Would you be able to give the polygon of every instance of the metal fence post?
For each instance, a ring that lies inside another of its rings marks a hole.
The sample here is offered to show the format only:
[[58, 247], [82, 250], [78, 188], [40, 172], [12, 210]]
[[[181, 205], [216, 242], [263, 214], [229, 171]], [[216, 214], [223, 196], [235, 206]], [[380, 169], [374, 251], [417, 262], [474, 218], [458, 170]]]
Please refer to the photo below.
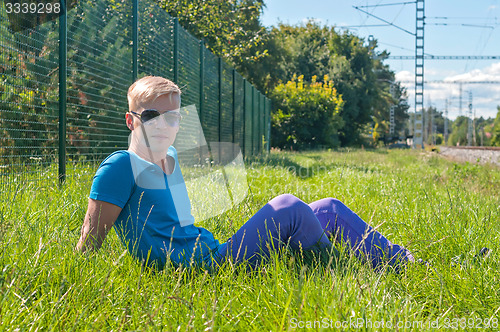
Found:
[[263, 124], [262, 133], [264, 145], [262, 150], [267, 152], [267, 136], [266, 132], [267, 132], [266, 128], [267, 120], [267, 102], [265, 96], [263, 96]]
[[268, 117], [267, 124], [267, 136], [268, 136], [267, 140], [268, 144], [267, 148], [267, 152], [270, 153], [271, 137], [271, 114], [272, 104], [270, 99], [268, 99], [266, 105], [268, 105], [267, 113]]
[[199, 103], [199, 115], [201, 131], [200, 130], [199, 145], [199, 164], [202, 165], [203, 157], [203, 152], [201, 143], [203, 140], [203, 118], [204, 100], [205, 96], [204, 95], [204, 58], [205, 50], [204, 41], [201, 39], [199, 43], [200, 47], [200, 75], [199, 77], [200, 81], [200, 85], [199, 90], [200, 88]]
[[199, 116], [201, 124], [203, 124], [203, 118], [204, 98], [204, 52], [205, 48], [203, 39], [202, 41], [201, 39], [199, 43], [200, 47], [200, 83], [199, 90], [200, 88], [199, 109]]
[[234, 68], [232, 70], [232, 143], [234, 144], [236, 143], [235, 134], [235, 124], [236, 106], [236, 93], [235, 86], [236, 72]]
[[59, 139], [58, 174], [60, 183], [64, 182], [66, 178], [66, 106], [67, 108], [66, 99], [66, 89], [67, 67], [67, 9], [65, 0], [61, 0], [61, 13], [59, 17], [59, 126], [58, 131]]
[[178, 77], [178, 70], [179, 64], [178, 66], [179, 56], [179, 22], [177, 17], [175, 18], [174, 19], [174, 25], [173, 29], [174, 37], [173, 60], [173, 81], [177, 84], [179, 84]]
[[260, 94], [258, 90], [256, 90], [257, 100], [257, 113], [256, 130], [257, 134], [256, 135], [256, 150], [257, 150], [256, 154], [259, 154], [260, 150], [260, 108]]
[[263, 111], [262, 104], [262, 95], [259, 91], [258, 96], [258, 142], [258, 153], [259, 155], [262, 151], [262, 118], [263, 114], [262, 109]]
[[236, 129], [235, 127], [236, 123], [235, 119], [236, 115], [236, 90], [235, 85], [236, 75], [236, 71], [233, 67], [232, 72], [232, 140], [233, 146], [232, 144], [233, 154], [233, 158], [235, 154], [234, 150], [236, 145]]
[[243, 106], [242, 117], [243, 121], [242, 128], [243, 133], [242, 146], [242, 150], [244, 154], [245, 158], [247, 156], [246, 139], [246, 108], [247, 110], [246, 103], [246, 85], [247, 83], [245, 78], [243, 78]]
[[137, 80], [138, 70], [138, 27], [139, 17], [138, 0], [133, 0], [133, 11], [132, 18], [133, 16], [132, 27], [132, 44], [133, 48], [132, 53], [132, 82], [135, 82]]
[[266, 100], [264, 95], [262, 93], [261, 95], [262, 111], [261, 130], [261, 152], [263, 152], [268, 149], [265, 147], [266, 142]]
[[266, 99], [264, 95], [263, 94], [262, 100], [263, 106], [263, 110], [262, 129], [262, 138], [263, 144], [262, 148], [263, 152], [267, 151], [266, 129], [267, 117], [267, 113], [266, 109], [267, 109]]
[[219, 164], [222, 161], [220, 143], [222, 139], [222, 91], [223, 63], [222, 58], [218, 57], [218, 97], [219, 101], [218, 106], [218, 142], [219, 146], [218, 150]]
[[255, 108], [255, 89], [252, 85], [252, 95], [251, 99], [252, 103], [251, 110], [251, 131], [252, 153], [252, 157], [255, 153]]

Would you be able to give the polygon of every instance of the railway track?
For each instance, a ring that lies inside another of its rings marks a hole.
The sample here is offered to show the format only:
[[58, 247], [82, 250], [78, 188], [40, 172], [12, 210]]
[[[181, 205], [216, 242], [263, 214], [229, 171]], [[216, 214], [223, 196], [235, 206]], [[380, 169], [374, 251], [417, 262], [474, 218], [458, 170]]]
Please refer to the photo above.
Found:
[[[445, 148], [453, 149], [472, 150], [487, 150], [500, 151], [500, 147], [482, 146], [445, 146]], [[442, 148], [441, 146], [440, 148]]]
[[486, 164], [486, 163], [493, 164], [500, 167], [500, 147], [473, 147], [465, 146], [467, 147], [445, 146], [439, 146], [439, 154], [447, 158], [458, 161], [465, 162], [475, 163]]

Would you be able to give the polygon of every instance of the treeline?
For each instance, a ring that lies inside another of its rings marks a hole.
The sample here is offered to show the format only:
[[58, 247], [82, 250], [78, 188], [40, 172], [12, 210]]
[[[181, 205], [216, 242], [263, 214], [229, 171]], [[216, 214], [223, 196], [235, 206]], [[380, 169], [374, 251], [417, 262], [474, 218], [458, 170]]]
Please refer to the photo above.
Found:
[[[281, 25], [271, 28], [262, 27], [260, 19], [264, 5], [264, 0], [184, 0], [170, 1], [162, 0], [157, 3], [171, 15], [178, 18], [181, 25], [198, 38], [214, 53], [220, 56], [260, 90], [272, 99], [272, 145], [280, 148], [297, 149], [371, 144], [375, 145], [408, 135], [408, 104], [405, 90], [396, 82], [394, 72], [382, 61], [388, 54], [377, 51], [377, 40], [366, 41], [347, 31], [341, 31], [311, 22], [297, 26]], [[68, 153], [76, 158], [105, 153], [125, 144], [126, 130], [116, 124], [115, 117], [122, 117], [127, 105], [122, 93], [130, 83], [131, 35], [131, 14], [130, 1], [120, 0], [98, 1], [80, 0], [68, 20], [68, 70], [67, 93], [68, 102], [67, 125]], [[2, 39], [0, 73], [3, 83], [0, 88], [0, 131], [4, 142], [0, 147], [0, 155], [7, 158], [21, 156], [50, 159], [57, 153], [58, 127], [58, 76], [57, 21], [52, 21], [26, 33], [20, 32], [15, 34], [7, 30], [13, 26], [4, 12], [0, 22]], [[140, 10], [148, 26], [141, 29], [147, 38], [140, 41], [140, 50], [147, 49], [146, 43], [154, 43], [159, 36], [158, 31], [171, 23], [158, 21], [159, 15], [143, 2]], [[500, 123], [491, 127], [485, 122], [483, 138], [489, 136], [489, 143], [500, 142]], [[458, 118], [450, 127], [453, 131], [450, 142], [454, 144], [463, 125]], [[389, 135], [390, 107], [394, 109], [394, 135]], [[167, 57], [172, 52], [166, 47], [162, 49]], [[13, 163], [4, 157], [1, 163]]]
[[[445, 141], [445, 118], [443, 112], [438, 110], [434, 107], [428, 107], [425, 111], [423, 133], [424, 142], [428, 144], [439, 145], [465, 146], [469, 144], [469, 118], [466, 116], [458, 116], [455, 120], [448, 119], [448, 130], [447, 141]], [[500, 146], [500, 107], [497, 107], [497, 114], [496, 118], [492, 118], [484, 119], [483, 117], [475, 118], [472, 124], [472, 130], [470, 134], [471, 140], [471, 145], [476, 146]], [[413, 113], [410, 113], [410, 119], [413, 119]]]
[[375, 40], [369, 42], [348, 31], [339, 31], [332, 27], [322, 26], [312, 21], [302, 25], [292, 26], [283, 24], [267, 29], [259, 22], [265, 1], [259, 0], [248, 0], [223, 2], [215, 0], [180, 0], [176, 1], [160, 1], [161, 6], [174, 17], [178, 17], [181, 24], [197, 37], [204, 40], [209, 48], [236, 68], [253, 84], [271, 98], [273, 103], [272, 128], [272, 146], [295, 149], [314, 147], [330, 147], [376, 143], [381, 139], [389, 139], [390, 107], [394, 106], [395, 125], [394, 136], [407, 136], [408, 109], [405, 90], [395, 80], [395, 73], [382, 62], [387, 53], [377, 51], [377, 44]]
[[[207, 0], [161, 0], [160, 5], [171, 15], [179, 18], [180, 23], [198, 38], [203, 39], [211, 50], [232, 65], [260, 90], [273, 100], [271, 144], [277, 147], [295, 149], [318, 147], [330, 147], [367, 144], [376, 145], [386, 144], [411, 135], [409, 123], [410, 117], [406, 91], [395, 79], [395, 73], [382, 61], [389, 55], [384, 51], [377, 51], [377, 40], [365, 40], [348, 31], [320, 25], [313, 21], [295, 26], [280, 24], [276, 27], [266, 28], [261, 24], [260, 19], [265, 4], [264, 0], [237, 0], [229, 1]], [[495, 119], [475, 119], [475, 145], [500, 145], [500, 115]], [[431, 109], [425, 109], [424, 141], [428, 144], [444, 144], [444, 119], [442, 113], [432, 110], [434, 121], [430, 120]], [[467, 145], [467, 117], [459, 117], [448, 123], [448, 145]], [[394, 109], [394, 133], [390, 133], [390, 106]]]

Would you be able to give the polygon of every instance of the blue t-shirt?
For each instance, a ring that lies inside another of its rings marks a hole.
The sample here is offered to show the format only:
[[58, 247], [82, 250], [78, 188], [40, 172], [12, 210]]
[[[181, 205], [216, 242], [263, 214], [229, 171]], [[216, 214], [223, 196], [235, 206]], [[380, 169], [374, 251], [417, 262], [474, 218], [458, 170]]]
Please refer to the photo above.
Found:
[[156, 264], [160, 268], [164, 267], [168, 256], [174, 264], [182, 263], [187, 266], [193, 258], [196, 263], [209, 262], [211, 256], [219, 247], [219, 243], [207, 229], [194, 226], [194, 218], [191, 213], [191, 206], [186, 187], [179, 165], [176, 150], [171, 146], [166, 154], [174, 158], [175, 164], [174, 170], [171, 175], [166, 175], [159, 166], [143, 159], [131, 151], [123, 150], [114, 152], [102, 162], [94, 177], [89, 197], [93, 199], [108, 202], [123, 208], [114, 225], [116, 232], [131, 254], [141, 260], [147, 260], [148, 265]]

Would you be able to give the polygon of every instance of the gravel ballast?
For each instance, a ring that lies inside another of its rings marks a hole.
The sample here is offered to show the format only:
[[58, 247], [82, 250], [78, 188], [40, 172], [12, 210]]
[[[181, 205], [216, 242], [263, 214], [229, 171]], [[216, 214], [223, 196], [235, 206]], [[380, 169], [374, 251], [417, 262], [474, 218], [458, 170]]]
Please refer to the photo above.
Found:
[[493, 164], [500, 167], [500, 149], [473, 148], [460, 147], [448, 147], [440, 146], [439, 149], [440, 150], [439, 154], [447, 158], [457, 161], [484, 164], [488, 163]]

